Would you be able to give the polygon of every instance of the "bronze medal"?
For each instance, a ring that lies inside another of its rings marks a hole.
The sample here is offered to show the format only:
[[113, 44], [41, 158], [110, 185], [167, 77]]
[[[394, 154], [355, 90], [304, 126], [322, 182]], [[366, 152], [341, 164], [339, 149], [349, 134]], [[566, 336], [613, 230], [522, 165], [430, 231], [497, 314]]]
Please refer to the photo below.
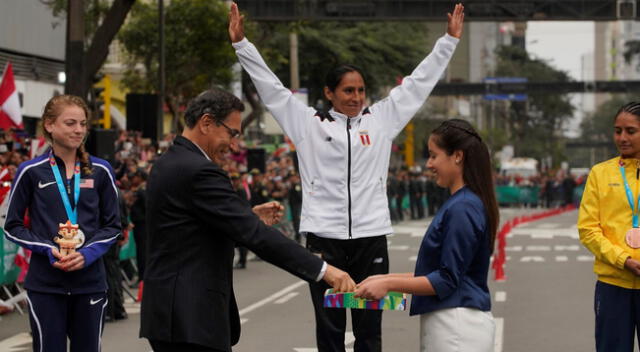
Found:
[[640, 248], [640, 228], [636, 228], [634, 227], [627, 231], [625, 238], [625, 240], [628, 246], [632, 248], [636, 249]]

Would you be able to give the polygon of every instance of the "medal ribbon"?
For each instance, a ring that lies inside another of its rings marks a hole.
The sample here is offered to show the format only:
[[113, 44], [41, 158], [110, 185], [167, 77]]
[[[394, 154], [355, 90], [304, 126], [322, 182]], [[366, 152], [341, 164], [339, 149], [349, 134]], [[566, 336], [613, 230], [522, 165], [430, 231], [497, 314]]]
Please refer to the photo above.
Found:
[[49, 157], [50, 165], [52, 169], [58, 188], [60, 194], [68, 217], [72, 224], [77, 224], [77, 209], [80, 192], [80, 165], [79, 161], [76, 161], [74, 171], [74, 202], [75, 208], [72, 208], [70, 202], [67, 192], [64, 185], [63, 180], [58, 167], [56, 164], [55, 158], [51, 150]]
[[627, 199], [631, 208], [632, 214], [632, 224], [633, 228], [639, 228], [639, 216], [638, 212], [640, 211], [640, 193], [638, 197], [637, 207], [634, 207], [634, 198], [627, 179], [625, 169], [621, 161], [621, 163], [619, 167], [621, 172], [624, 183]]

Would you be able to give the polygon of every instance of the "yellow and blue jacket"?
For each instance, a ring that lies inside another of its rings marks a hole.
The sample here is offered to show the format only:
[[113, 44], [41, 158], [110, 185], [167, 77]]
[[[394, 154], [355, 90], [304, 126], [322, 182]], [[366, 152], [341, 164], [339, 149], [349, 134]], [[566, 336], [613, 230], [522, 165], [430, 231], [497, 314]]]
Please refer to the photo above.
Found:
[[581, 243], [595, 255], [594, 269], [599, 281], [625, 288], [634, 289], [640, 289], [640, 278], [624, 268], [624, 263], [629, 256], [640, 261], [640, 249], [634, 249], [628, 246], [625, 241], [626, 232], [632, 227], [632, 211], [628, 202], [622, 176], [620, 170], [620, 165], [624, 166], [626, 176], [637, 206], [637, 199], [640, 189], [640, 159], [623, 159], [616, 157], [594, 166], [590, 172], [580, 206], [578, 220], [578, 228]]

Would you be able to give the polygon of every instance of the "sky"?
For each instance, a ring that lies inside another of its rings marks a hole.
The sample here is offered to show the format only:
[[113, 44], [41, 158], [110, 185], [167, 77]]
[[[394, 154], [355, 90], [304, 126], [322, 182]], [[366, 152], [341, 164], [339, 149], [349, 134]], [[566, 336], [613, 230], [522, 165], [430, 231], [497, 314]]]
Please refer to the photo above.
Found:
[[[578, 21], [532, 21], [527, 24], [526, 43], [527, 51], [534, 57], [546, 60], [555, 68], [568, 72], [573, 79], [579, 81], [583, 80], [581, 68], [583, 55], [594, 51], [594, 32], [595, 26], [594, 22]], [[573, 118], [566, 127], [565, 134], [570, 137], [577, 137], [579, 133], [579, 125], [584, 115], [580, 108], [583, 97], [583, 94], [571, 94], [571, 100], [576, 108], [576, 112]]]
[[582, 55], [594, 51], [594, 31], [595, 25], [593, 22], [571, 21], [537, 21], [528, 23], [526, 36], [527, 44], [527, 51], [538, 58], [549, 60], [551, 65], [564, 71], [568, 71], [571, 77], [577, 80], [582, 80], [581, 73], [581, 59]]

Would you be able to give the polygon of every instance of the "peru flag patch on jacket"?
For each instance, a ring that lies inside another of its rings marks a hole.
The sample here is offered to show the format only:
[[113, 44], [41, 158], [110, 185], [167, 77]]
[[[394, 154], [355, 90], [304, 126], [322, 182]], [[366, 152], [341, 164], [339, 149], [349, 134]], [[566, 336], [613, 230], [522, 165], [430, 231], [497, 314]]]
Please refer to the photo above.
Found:
[[368, 131], [359, 131], [360, 138], [361, 142], [364, 146], [370, 146], [371, 144], [370, 136], [368, 135]]

